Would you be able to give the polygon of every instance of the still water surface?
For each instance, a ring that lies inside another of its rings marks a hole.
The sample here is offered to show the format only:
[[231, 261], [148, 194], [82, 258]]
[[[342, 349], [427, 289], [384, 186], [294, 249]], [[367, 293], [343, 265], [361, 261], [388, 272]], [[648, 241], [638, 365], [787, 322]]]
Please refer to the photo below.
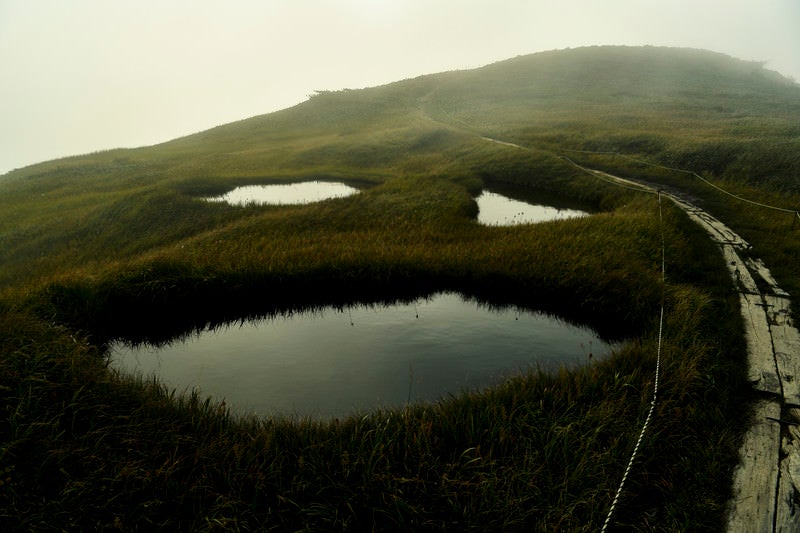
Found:
[[549, 370], [586, 364], [609, 353], [612, 347], [588, 329], [574, 326], [547, 315], [511, 309], [493, 310], [453, 293], [442, 293], [430, 299], [388, 306], [362, 306], [301, 313], [203, 332], [186, 341], [159, 348], [133, 348], [117, 342], [110, 351], [112, 366], [123, 371], [157, 375], [165, 384], [180, 391], [197, 387], [202, 394], [225, 400], [234, 412], [264, 415], [292, 415], [328, 418], [379, 407], [401, 406], [408, 402], [431, 401], [465, 390], [481, 389], [516, 373], [538, 367]]
[[214, 202], [226, 202], [232, 205], [246, 205], [250, 204], [271, 205], [297, 205], [311, 203], [333, 198], [345, 197], [357, 193], [357, 189], [340, 182], [308, 181], [295, 183], [245, 186], [238, 187], [223, 195], [205, 199]]
[[587, 216], [587, 212], [577, 209], [563, 208], [517, 200], [496, 192], [485, 190], [476, 198], [479, 209], [478, 222], [485, 225], [495, 225], [506, 226], [520, 224], [525, 224]]
[[[358, 189], [339, 182], [315, 181], [306, 181], [283, 184], [259, 185], [237, 187], [223, 195], [205, 199], [212, 202], [225, 202], [232, 205], [246, 205], [250, 204], [269, 205], [295, 205], [306, 204], [334, 198], [340, 198], [358, 193]], [[524, 224], [586, 216], [588, 212], [568, 207], [557, 207], [520, 199], [515, 199], [497, 191], [484, 190], [476, 199], [479, 209], [478, 222], [485, 225], [506, 225]], [[518, 194], [531, 193], [521, 188], [515, 188]], [[503, 192], [514, 191], [514, 188], [505, 188]]]
[[[163, 347], [131, 347], [119, 342], [110, 349], [112, 365], [120, 370], [158, 376], [168, 386], [182, 390], [198, 388], [202, 394], [225, 400], [234, 412], [264, 415], [293, 415], [326, 418], [379, 407], [393, 407], [412, 402], [436, 400], [446, 395], [489, 386], [512, 374], [538, 367], [549, 370], [583, 364], [607, 354], [612, 349], [589, 329], [576, 327], [544, 314], [506, 310], [491, 310], [450, 292], [409, 304], [374, 307], [365, 306], [301, 313], [203, 332], [188, 340]], [[530, 190], [505, 188], [498, 192], [486, 190], [476, 198], [479, 209], [478, 222], [485, 225], [514, 225], [585, 216], [589, 213], [557, 202], [561, 207], [540, 204]], [[294, 183], [240, 187], [208, 200], [240, 205], [253, 203], [275, 205], [303, 204], [358, 193], [357, 189], [340, 182], [311, 181]]]

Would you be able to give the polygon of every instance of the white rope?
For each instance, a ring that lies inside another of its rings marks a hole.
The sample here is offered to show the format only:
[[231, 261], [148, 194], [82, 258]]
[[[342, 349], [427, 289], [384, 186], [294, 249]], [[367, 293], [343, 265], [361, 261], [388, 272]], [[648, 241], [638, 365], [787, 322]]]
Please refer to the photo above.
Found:
[[[663, 294], [662, 299], [658, 336], [656, 366], [655, 373], [653, 394], [649, 410], [632, 453], [605, 520], [601, 533], [605, 533], [611, 521], [633, 465], [638, 454], [639, 449], [652, 418], [656, 406], [660, 375], [660, 364], [661, 360], [664, 311]], [[659, 221], [661, 230], [661, 248], [662, 256], [661, 260], [662, 282], [666, 282], [665, 269], [665, 242], [661, 201], [661, 193], [658, 192]]]
[[653, 395], [648, 413], [625, 471], [612, 503], [601, 531], [604, 533], [610, 523], [632, 467], [638, 454], [641, 443], [647, 430], [653, 415], [657, 399], [660, 369], [661, 342], [663, 326], [663, 318], [664, 310], [662, 305], [659, 332], [658, 352], [656, 366], [654, 388]]
[[601, 151], [577, 150], [563, 149], [564, 151], [578, 153], [583, 153], [603, 155], [613, 155], [623, 157], [623, 158], [649, 166], [682, 173], [694, 176], [706, 184], [722, 193], [740, 201], [761, 207], [777, 211], [795, 214], [800, 220], [800, 211], [770, 205], [754, 201], [732, 193], [712, 183], [695, 172], [690, 170], [676, 168], [650, 162], [617, 152]]
[[710, 186], [723, 193], [735, 199], [761, 207], [771, 209], [777, 211], [797, 214], [800, 216], [796, 210], [782, 208], [765, 204], [748, 199], [729, 192], [714, 184], [692, 171], [691, 174]]
[[[618, 487], [602, 528], [601, 533], [605, 533], [612, 519], [630, 472], [638, 454], [640, 447], [653, 416], [656, 405], [660, 375], [660, 367], [662, 346], [664, 311], [663, 293], [660, 314], [655, 375], [653, 394], [649, 410], [620, 483]], [[608, 179], [579, 165], [565, 156], [561, 156], [568, 162], [590, 175], [614, 185], [627, 189], [657, 194], [658, 199], [659, 219], [661, 234], [661, 263], [662, 283], [666, 283], [665, 266], [665, 241], [661, 197], [661, 191], [654, 191], [650, 188], [641, 188], [629, 186], [624, 183]]]
[[645, 185], [639, 186], [631, 184], [626, 184], [615, 180], [609, 179], [598, 173], [578, 164], [566, 156], [560, 156], [565, 160], [580, 170], [595, 178], [618, 187], [639, 192], [643, 192], [651, 194], [656, 194], [656, 191], [655, 191]]

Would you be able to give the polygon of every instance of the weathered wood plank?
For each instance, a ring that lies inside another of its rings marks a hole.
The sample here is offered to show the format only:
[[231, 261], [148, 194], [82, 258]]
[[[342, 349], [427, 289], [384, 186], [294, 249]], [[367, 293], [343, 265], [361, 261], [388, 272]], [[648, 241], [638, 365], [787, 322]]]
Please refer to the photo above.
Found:
[[781, 533], [800, 532], [800, 427], [791, 424], [800, 422], [800, 409], [794, 409], [784, 410], [784, 417], [789, 424], [785, 430], [782, 445], [782, 458], [780, 468], [780, 474], [776, 505], [776, 531]]
[[760, 400], [755, 405], [753, 422], [750, 430], [745, 436], [740, 452], [740, 461], [734, 473], [734, 494], [730, 504], [728, 516], [728, 532], [773, 532], [775, 513], [776, 491], [779, 470], [780, 428], [779, 420], [781, 412], [780, 402], [775, 400]]
[[782, 383], [784, 398], [787, 405], [800, 407], [800, 331], [793, 325], [790, 313], [790, 302], [788, 298], [766, 294], [764, 298], [767, 303], [766, 311], [769, 320], [774, 352], [779, 376]]
[[[770, 393], [774, 398], [756, 401], [752, 423], [744, 438], [740, 452], [740, 462], [734, 473], [732, 500], [728, 504], [728, 532], [800, 532], [800, 430], [792, 424], [800, 420], [800, 409], [787, 408], [785, 413], [792, 420], [781, 420], [782, 408], [800, 401], [800, 335], [790, 322], [788, 294], [779, 287], [761, 260], [742, 261], [737, 252], [750, 248], [749, 244], [736, 233], [707, 213], [672, 195], [666, 195], [708, 233], [711, 239], [720, 245], [729, 273], [741, 291], [740, 300], [748, 351], [748, 375], [755, 389]], [[757, 276], [771, 288], [766, 296], [761, 294], [753, 276]], [[621, 181], [629, 181], [610, 175], [606, 176]], [[789, 429], [783, 430], [781, 424], [786, 424]]]
[[757, 273], [767, 284], [774, 295], [789, 297], [788, 293], [779, 287], [777, 282], [773, 277], [770, 271], [766, 266], [761, 259], [757, 258], [746, 258], [746, 264], [751, 271]]
[[691, 219], [703, 227], [709, 235], [711, 239], [720, 244], [730, 244], [742, 248], [749, 248], [749, 244], [742, 238], [721, 222], [702, 210], [682, 200], [672, 197], [673, 201], [686, 212]]
[[759, 293], [758, 287], [754, 279], [745, 264], [741, 259], [733, 246], [729, 244], [723, 244], [721, 246], [727, 267], [738, 287], [745, 292], [755, 294]]
[[745, 335], [748, 347], [748, 379], [755, 389], [773, 394], [780, 397], [782, 393], [781, 385], [774, 357], [771, 332], [767, 321], [767, 317], [762, 300], [759, 295], [745, 294], [740, 294], [740, 302], [745, 329]]

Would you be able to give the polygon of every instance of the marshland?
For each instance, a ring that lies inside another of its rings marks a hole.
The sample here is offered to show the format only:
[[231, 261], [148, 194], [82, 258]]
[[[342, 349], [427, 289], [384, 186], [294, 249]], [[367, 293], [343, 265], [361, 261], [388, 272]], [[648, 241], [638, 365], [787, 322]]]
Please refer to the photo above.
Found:
[[[615, 517], [619, 530], [721, 530], [752, 394], [745, 379], [745, 349], [738, 297], [717, 247], [675, 206], [587, 175], [562, 158], [683, 193], [744, 236], [792, 296], [800, 291], [800, 220], [794, 215], [741, 203], [676, 168], [692, 170], [730, 193], [791, 210], [800, 206], [800, 86], [760, 65], [700, 50], [642, 47], [592, 47], [522, 56], [477, 69], [428, 75], [367, 89], [317, 93], [302, 104], [145, 148], [112, 150], [40, 163], [0, 176], [0, 436], [0, 523], [18, 528], [209, 530], [600, 530], [652, 400], [656, 354], [661, 351], [659, 401]], [[201, 389], [184, 393], [152, 376], [123, 373], [108, 364], [109, 347], [121, 340], [148, 344], [255, 319], [320, 310], [414, 302], [439, 293], [456, 293], [490, 308], [545, 313], [590, 329], [604, 339], [622, 339], [609, 354], [573, 368], [533, 368], [479, 388], [326, 418], [273, 414], [241, 415]], [[509, 225], [480, 224], [477, 197], [509, 186], [568, 201], [591, 216]], [[238, 187], [315, 181], [345, 183], [358, 193], [294, 206], [208, 202]], [[659, 313], [664, 306], [664, 328], [659, 349]]]

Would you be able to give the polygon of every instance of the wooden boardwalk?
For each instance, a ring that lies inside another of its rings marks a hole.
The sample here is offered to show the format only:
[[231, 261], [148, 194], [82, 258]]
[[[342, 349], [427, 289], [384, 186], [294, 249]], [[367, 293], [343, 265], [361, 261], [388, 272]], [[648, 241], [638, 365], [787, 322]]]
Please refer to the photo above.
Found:
[[730, 273], [738, 288], [748, 347], [748, 376], [752, 387], [763, 394], [755, 406], [752, 423], [740, 450], [740, 462], [734, 474], [734, 497], [729, 504], [728, 530], [732, 532], [781, 532], [800, 531], [800, 391], [800, 334], [791, 322], [789, 295], [779, 287], [767, 268], [760, 260], [742, 259], [741, 255], [748, 250], [749, 244], [713, 217], [684, 201], [673, 197], [673, 201], [708, 233], [722, 249]]
[[[662, 192], [708, 233], [721, 249], [731, 277], [739, 292], [748, 350], [748, 374], [750, 383], [761, 396], [754, 407], [753, 418], [740, 450], [740, 462], [734, 473], [732, 501], [728, 502], [727, 529], [733, 533], [800, 532], [800, 334], [791, 319], [789, 294], [780, 288], [765, 265], [758, 259], [741, 259], [751, 246], [728, 227], [704, 211], [675, 195]], [[643, 184], [580, 166], [583, 170], [606, 180], [612, 180], [624, 186], [655, 190]]]

